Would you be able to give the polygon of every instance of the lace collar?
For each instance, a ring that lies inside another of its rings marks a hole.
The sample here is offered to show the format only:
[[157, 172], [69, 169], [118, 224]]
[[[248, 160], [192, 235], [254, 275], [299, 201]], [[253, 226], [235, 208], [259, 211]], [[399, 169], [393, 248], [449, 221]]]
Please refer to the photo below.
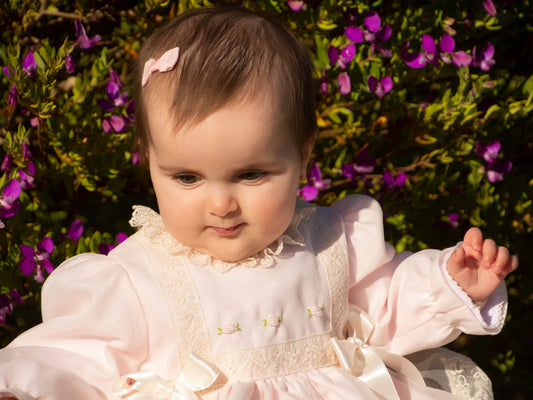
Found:
[[162, 245], [169, 252], [174, 255], [184, 255], [194, 266], [204, 266], [209, 265], [215, 270], [222, 273], [226, 272], [237, 266], [242, 266], [250, 268], [270, 268], [275, 262], [274, 257], [280, 255], [285, 244], [292, 245], [304, 246], [304, 241], [302, 236], [298, 229], [299, 224], [315, 213], [315, 207], [305, 202], [298, 200], [293, 218], [289, 226], [282, 236], [258, 253], [241, 261], [232, 263], [219, 260], [210, 255], [202, 253], [179, 242], [167, 231], [160, 215], [149, 207], [137, 205], [133, 205], [133, 213], [129, 222], [132, 227], [137, 228], [144, 233], [151, 243]]

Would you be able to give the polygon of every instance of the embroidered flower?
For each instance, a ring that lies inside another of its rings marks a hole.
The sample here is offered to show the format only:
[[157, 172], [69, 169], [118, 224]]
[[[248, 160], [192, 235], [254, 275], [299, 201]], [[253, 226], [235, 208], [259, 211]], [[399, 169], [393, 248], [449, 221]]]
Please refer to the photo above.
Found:
[[307, 309], [307, 311], [308, 317], [320, 317], [324, 315], [323, 310], [324, 312], [324, 307], [317, 306], [313, 306]]
[[219, 327], [217, 328], [218, 332], [218, 335], [227, 334], [225, 335], [230, 335], [236, 333], [237, 331], [241, 331], [241, 329], [238, 322], [234, 324], [230, 324], [226, 325], [221, 328]]
[[272, 327], [279, 327], [282, 322], [282, 317], [281, 317], [277, 315], [269, 315], [267, 318], [262, 320], [265, 327], [269, 326]]

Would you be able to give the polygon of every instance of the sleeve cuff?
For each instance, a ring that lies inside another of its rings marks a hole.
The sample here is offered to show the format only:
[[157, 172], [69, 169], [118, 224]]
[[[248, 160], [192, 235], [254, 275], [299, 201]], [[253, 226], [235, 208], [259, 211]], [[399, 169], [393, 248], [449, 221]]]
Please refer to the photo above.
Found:
[[[449, 258], [453, 252], [460, 244], [460, 242], [457, 246], [444, 250], [440, 260], [440, 268], [443, 276], [449, 287], [480, 324], [483, 330], [481, 333], [496, 334], [500, 332], [504, 323], [507, 310], [507, 293], [504, 280], [488, 298], [484, 304], [476, 304], [451, 276], [446, 267]], [[472, 332], [465, 331], [465, 333], [470, 333], [477, 334], [476, 330]]]

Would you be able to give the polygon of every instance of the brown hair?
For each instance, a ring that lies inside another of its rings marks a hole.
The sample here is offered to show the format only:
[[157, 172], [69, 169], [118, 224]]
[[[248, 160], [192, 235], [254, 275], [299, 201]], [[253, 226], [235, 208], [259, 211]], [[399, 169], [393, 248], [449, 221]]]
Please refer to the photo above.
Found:
[[[268, 90], [278, 108], [279, 117], [284, 119], [294, 133], [296, 142], [302, 150], [302, 154], [309, 150], [316, 134], [315, 97], [313, 78], [314, 65], [306, 48], [281, 24], [267, 17], [260, 16], [242, 7], [227, 7], [196, 8], [182, 13], [153, 34], [145, 43], [139, 53], [135, 66], [136, 143], [142, 159], [146, 160], [150, 133], [148, 128], [146, 110], [151, 98], [168, 98], [177, 130], [186, 125], [194, 125], [224, 106], [245, 96], [251, 96], [258, 91]], [[141, 86], [142, 75], [145, 62], [151, 58], [157, 59], [166, 51], [175, 47], [180, 47], [180, 56], [174, 69], [170, 72], [153, 74], [145, 87]]]

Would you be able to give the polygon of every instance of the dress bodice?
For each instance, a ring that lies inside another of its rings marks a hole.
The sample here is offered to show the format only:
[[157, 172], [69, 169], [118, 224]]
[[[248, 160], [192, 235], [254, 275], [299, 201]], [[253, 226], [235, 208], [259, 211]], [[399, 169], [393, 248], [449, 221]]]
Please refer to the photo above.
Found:
[[330, 340], [332, 336], [341, 336], [346, 317], [348, 285], [347, 246], [342, 232], [336, 232], [315, 213], [315, 208], [304, 204], [297, 207], [293, 221], [285, 234], [267, 250], [241, 263], [215, 263], [211, 257], [198, 254], [175, 241], [164, 228], [158, 214], [139, 207], [134, 220], [142, 222], [135, 238], [145, 252], [158, 279], [167, 302], [182, 361], [191, 351], [214, 363], [229, 380], [247, 380], [264, 379], [338, 364]]

